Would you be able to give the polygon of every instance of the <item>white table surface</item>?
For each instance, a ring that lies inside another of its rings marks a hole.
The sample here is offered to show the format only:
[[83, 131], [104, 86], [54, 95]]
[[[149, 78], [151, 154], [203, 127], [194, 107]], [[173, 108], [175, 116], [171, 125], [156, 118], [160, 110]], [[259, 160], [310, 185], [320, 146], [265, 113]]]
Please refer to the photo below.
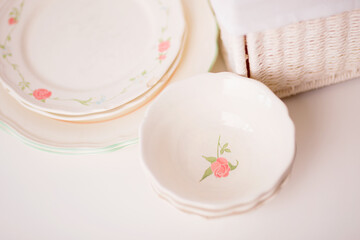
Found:
[[[155, 194], [149, 184], [140, 165], [138, 145], [111, 153], [94, 155], [68, 156], [48, 153], [30, 148], [5, 132], [0, 131], [0, 240], [33, 240], [126, 239], [274, 239], [280, 240], [302, 239], [360, 239], [360, 90], [360, 79], [357, 79], [284, 99], [297, 128], [297, 157], [291, 178], [276, 198], [259, 208], [246, 214], [211, 220], [180, 212]], [[223, 64], [220, 58], [213, 71], [220, 71], [224, 69]]]

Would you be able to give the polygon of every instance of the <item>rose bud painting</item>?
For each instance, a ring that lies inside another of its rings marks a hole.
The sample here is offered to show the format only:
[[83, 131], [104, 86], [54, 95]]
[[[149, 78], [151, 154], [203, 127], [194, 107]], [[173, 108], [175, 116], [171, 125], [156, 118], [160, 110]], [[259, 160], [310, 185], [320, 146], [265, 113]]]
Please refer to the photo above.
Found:
[[211, 157], [201, 156], [208, 161], [211, 165], [210, 167], [206, 169], [201, 179], [200, 178], [200, 182], [206, 178], [207, 177], [213, 174], [217, 178], [221, 178], [229, 176], [229, 172], [236, 169], [238, 165], [238, 161], [236, 159], [236, 165], [232, 165], [226, 158], [222, 157], [219, 156], [222, 155], [226, 152], [227, 153], [231, 153], [228, 142], [223, 145], [221, 145], [220, 140], [221, 136], [219, 136], [217, 147], [217, 157]]

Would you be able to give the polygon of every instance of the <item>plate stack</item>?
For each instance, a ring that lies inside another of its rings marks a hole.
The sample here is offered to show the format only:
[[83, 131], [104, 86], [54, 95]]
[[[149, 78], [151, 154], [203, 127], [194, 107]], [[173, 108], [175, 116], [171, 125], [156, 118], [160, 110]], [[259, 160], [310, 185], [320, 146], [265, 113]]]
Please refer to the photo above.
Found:
[[181, 2], [177, 0], [167, 1], [150, 0], [134, 1], [93, 0], [89, 1], [54, 1], [38, 0], [29, 2], [25, 1], [8, 1], [2, 11], [8, 11], [8, 15], [2, 14], [4, 23], [8, 19], [8, 24], [1, 27], [1, 32], [6, 35], [2, 48], [5, 50], [2, 63], [2, 82], [13, 96], [26, 108], [55, 119], [71, 121], [89, 121], [109, 119], [128, 113], [148, 101], [167, 81], [179, 62], [185, 35], [185, 22], [182, 11]]
[[[206, 0], [192, 4], [190, 0], [128, 0], [124, 1], [108, 0], [101, 1], [93, 0], [56, 0], [52, 1], [42, 0], [0, 0], [0, 81], [4, 88], [1, 92], [0, 119], [3, 127], [35, 147], [50, 151], [71, 152], [108, 151], [131, 144], [137, 140], [137, 130], [143, 116], [144, 106], [161, 91], [170, 80], [174, 80], [208, 70], [213, 62], [217, 52], [216, 41], [217, 31], [215, 22]], [[205, 21], [209, 27], [202, 29]], [[206, 48], [200, 48], [203, 44]]]

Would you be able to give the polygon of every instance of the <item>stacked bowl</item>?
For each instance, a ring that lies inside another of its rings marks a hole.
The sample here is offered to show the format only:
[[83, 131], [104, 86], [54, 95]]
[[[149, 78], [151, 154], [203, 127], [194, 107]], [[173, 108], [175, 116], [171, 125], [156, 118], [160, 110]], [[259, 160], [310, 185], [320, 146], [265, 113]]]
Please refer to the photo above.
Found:
[[140, 132], [141, 148], [143, 164], [157, 193], [181, 210], [210, 218], [223, 216], [247, 211], [259, 205], [269, 199], [277, 192], [288, 176], [293, 162], [295, 151], [295, 129], [284, 103], [279, 99], [262, 83], [230, 73], [220, 73], [214, 74], [209, 73], [197, 76], [169, 86], [152, 104], [146, 114]]

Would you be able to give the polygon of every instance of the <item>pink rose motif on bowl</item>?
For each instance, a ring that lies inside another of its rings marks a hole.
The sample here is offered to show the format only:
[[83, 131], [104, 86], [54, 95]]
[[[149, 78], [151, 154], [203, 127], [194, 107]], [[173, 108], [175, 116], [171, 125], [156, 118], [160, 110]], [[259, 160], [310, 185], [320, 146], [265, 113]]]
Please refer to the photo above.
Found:
[[162, 53], [163, 52], [164, 52], [169, 49], [170, 45], [170, 40], [165, 40], [167, 41], [161, 41], [158, 46], [158, 51]]
[[228, 176], [230, 171], [230, 166], [229, 168], [228, 162], [225, 158], [221, 157], [219, 158], [217, 158], [217, 160], [211, 164], [211, 169], [215, 177], [219, 178], [223, 177], [227, 177]]
[[15, 23], [17, 23], [17, 19], [13, 17], [11, 17], [11, 19], [10, 17], [8, 21], [9, 25], [17, 24]]
[[35, 99], [40, 100], [44, 100], [48, 98], [52, 95], [52, 92], [46, 89], [37, 89], [33, 91], [33, 95]]
[[210, 157], [202, 156], [204, 159], [208, 161], [212, 165], [210, 167], [206, 169], [201, 179], [200, 178], [200, 182], [209, 176], [213, 174], [217, 178], [227, 177], [228, 176], [230, 171], [235, 170], [237, 167], [239, 162], [236, 159], [236, 165], [231, 164], [226, 158], [222, 157], [219, 156], [225, 153], [231, 153], [228, 142], [223, 145], [221, 145], [220, 140], [220, 135], [219, 137], [217, 147], [217, 157]]

